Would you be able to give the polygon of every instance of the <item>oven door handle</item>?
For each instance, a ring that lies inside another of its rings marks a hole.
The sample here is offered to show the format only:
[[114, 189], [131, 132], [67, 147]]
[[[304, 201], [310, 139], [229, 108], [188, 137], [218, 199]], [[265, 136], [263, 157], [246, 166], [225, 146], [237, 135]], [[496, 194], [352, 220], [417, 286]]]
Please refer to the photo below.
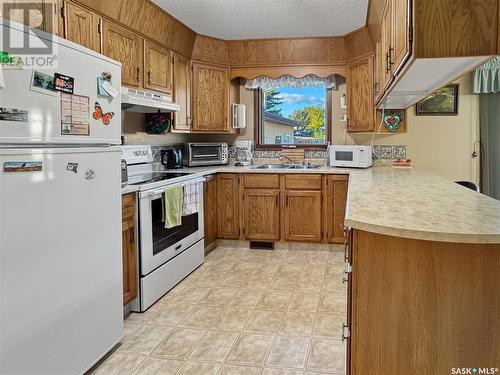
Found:
[[178, 182], [178, 183], [171, 184], [161, 188], [146, 191], [142, 192], [139, 193], [140, 198], [144, 198], [164, 193], [165, 189], [165, 188], [167, 186], [176, 185], [184, 185], [188, 183], [201, 183], [206, 181], [206, 179], [204, 178], [199, 178], [195, 179]]

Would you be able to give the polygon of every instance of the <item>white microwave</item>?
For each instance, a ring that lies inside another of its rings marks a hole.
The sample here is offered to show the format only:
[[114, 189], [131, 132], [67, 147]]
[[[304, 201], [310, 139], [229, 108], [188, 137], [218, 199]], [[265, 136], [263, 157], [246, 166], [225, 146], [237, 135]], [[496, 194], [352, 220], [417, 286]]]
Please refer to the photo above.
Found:
[[346, 145], [333, 145], [329, 147], [329, 165], [335, 167], [367, 168], [372, 166], [372, 146], [368, 146]]

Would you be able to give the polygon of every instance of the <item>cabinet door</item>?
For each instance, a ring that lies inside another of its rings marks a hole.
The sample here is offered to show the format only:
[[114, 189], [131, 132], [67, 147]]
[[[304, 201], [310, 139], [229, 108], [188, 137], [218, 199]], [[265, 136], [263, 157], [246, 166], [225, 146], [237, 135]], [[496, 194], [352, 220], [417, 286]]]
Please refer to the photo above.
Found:
[[96, 14], [70, 2], [64, 2], [64, 38], [100, 53], [99, 18]]
[[392, 67], [390, 58], [393, 52], [392, 41], [392, 10], [391, 1], [388, 1], [384, 9], [381, 22], [381, 45], [383, 61], [383, 70], [382, 85], [382, 89], [385, 89], [389, 85], [392, 80]]
[[373, 64], [371, 56], [370, 58], [361, 59], [356, 62], [349, 64], [347, 75], [347, 99], [348, 121], [347, 130], [351, 132], [362, 131], [372, 131], [374, 127], [373, 84]]
[[185, 132], [191, 130], [191, 71], [190, 64], [188, 59], [174, 53], [173, 72], [174, 70], [173, 79], [173, 98], [175, 103], [179, 104], [181, 108], [179, 112], [174, 113], [173, 131]]
[[326, 210], [326, 228], [327, 241], [330, 243], [342, 243], [345, 241], [344, 228], [344, 223], [348, 183], [348, 175], [329, 175], [327, 178], [327, 190], [326, 197], [327, 201], [325, 206]]
[[375, 89], [374, 93], [375, 103], [377, 103], [379, 98], [383, 95], [384, 91], [383, 83], [385, 79], [384, 64], [384, 55], [382, 49], [382, 39], [380, 33], [377, 39], [375, 47], [374, 75], [374, 89]]
[[228, 174], [222, 173], [217, 175], [217, 211], [218, 238], [227, 239], [238, 239], [240, 234], [239, 215], [239, 174]]
[[144, 53], [145, 57], [144, 62], [145, 79], [144, 87], [150, 89], [167, 93], [172, 93], [172, 53], [165, 48], [155, 43], [144, 41]]
[[254, 240], [277, 241], [280, 239], [280, 206], [279, 202], [280, 191], [276, 189], [245, 189], [243, 198], [244, 236], [246, 240]]
[[284, 223], [284, 241], [311, 242], [321, 242], [322, 236], [322, 224], [321, 215], [322, 195], [321, 191], [299, 191], [285, 190], [285, 201], [283, 213]]
[[122, 84], [135, 87], [142, 87], [143, 81], [143, 40], [138, 35], [111, 22], [104, 20], [102, 22], [102, 53], [107, 56], [122, 63]]
[[391, 50], [390, 61], [393, 72], [397, 72], [402, 63], [404, 63], [409, 55], [410, 51], [409, 30], [410, 23], [409, 12], [409, 0], [392, 0], [392, 46]]
[[57, 2], [49, 0], [35, 0], [31, 1], [23, 0], [11, 0], [7, 1], [2, 1], [0, 5], [3, 17], [8, 19], [48, 33], [57, 34], [58, 30], [58, 19]]
[[229, 132], [228, 124], [229, 84], [229, 74], [228, 69], [224, 67], [193, 63], [193, 123], [192, 127], [193, 131], [212, 132]]
[[214, 243], [217, 239], [217, 184], [215, 176], [211, 175], [206, 177], [206, 181], [204, 185], [204, 219], [205, 241], [205, 247]]
[[122, 226], [122, 255], [123, 277], [123, 301], [124, 305], [136, 298], [137, 294], [137, 262], [136, 255], [134, 219], [128, 219], [123, 221]]

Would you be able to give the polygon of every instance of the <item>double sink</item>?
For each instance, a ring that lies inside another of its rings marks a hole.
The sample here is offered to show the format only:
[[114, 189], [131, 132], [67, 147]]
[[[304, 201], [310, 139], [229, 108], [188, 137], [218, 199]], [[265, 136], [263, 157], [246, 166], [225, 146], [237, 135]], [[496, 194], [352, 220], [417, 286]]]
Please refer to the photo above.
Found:
[[264, 164], [251, 168], [254, 169], [316, 169], [321, 167], [321, 165], [315, 164]]

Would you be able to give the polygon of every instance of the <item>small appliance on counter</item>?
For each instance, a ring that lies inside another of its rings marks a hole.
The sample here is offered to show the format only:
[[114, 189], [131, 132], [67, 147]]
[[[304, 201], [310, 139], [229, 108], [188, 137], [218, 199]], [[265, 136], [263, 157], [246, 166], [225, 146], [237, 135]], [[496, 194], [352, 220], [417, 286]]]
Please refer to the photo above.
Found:
[[224, 165], [228, 164], [228, 144], [219, 142], [211, 142], [209, 143], [189, 143], [185, 144], [184, 165], [189, 166], [199, 166], [220, 165]]
[[183, 166], [183, 155], [182, 146], [172, 146], [174, 147], [169, 147], [165, 149], [161, 150], [161, 162], [165, 167], [167, 169], [181, 169]]
[[373, 165], [372, 156], [372, 146], [362, 145], [330, 145], [328, 151], [329, 165], [333, 167], [365, 168], [371, 167]]
[[252, 141], [235, 141], [234, 145], [236, 149], [236, 157], [235, 166], [248, 166], [252, 164], [252, 156], [253, 158], [252, 149]]

